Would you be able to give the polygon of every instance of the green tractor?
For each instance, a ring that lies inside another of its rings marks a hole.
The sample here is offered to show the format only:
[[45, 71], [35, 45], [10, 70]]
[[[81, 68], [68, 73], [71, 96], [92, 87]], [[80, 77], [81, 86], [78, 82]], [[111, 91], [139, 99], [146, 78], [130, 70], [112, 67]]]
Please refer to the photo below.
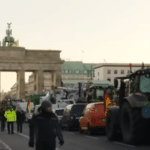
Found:
[[115, 92], [113, 96], [114, 103], [115, 101], [117, 105], [109, 107], [106, 119], [106, 133], [108, 140], [120, 140], [122, 139], [125, 143], [132, 144], [141, 144], [145, 142], [146, 141], [150, 142], [150, 69], [146, 68], [148, 69], [141, 69], [124, 77], [119, 77], [115, 78], [114, 83]]
[[103, 82], [104, 83], [98, 82], [94, 83], [92, 83], [94, 84], [90, 86], [91, 96], [91, 102], [104, 102], [104, 96], [106, 92], [108, 93], [111, 99], [112, 102], [113, 100], [113, 95], [114, 87], [111, 83], [107, 83], [107, 84]]

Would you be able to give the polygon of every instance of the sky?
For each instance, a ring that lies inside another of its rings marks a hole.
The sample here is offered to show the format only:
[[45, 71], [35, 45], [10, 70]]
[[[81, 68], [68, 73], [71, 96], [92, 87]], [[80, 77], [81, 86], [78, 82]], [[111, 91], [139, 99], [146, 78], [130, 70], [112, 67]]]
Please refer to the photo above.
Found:
[[[82, 0], [32, 0], [28, 0], [24, 1], [16, 0], [0, 0], [0, 12], [1, 16], [0, 21], [0, 40], [1, 42], [6, 34], [7, 23], [12, 22], [11, 29], [12, 27], [12, 36], [17, 40], [19, 40], [19, 46], [27, 49], [52, 50], [62, 50], [60, 55], [61, 59], [71, 61], [81, 61], [85, 63], [101, 63], [105, 62], [112, 63], [143, 63], [150, 63], [149, 55], [150, 45], [150, 1], [148, 0]], [[16, 73], [2, 72], [1, 77], [1, 87], [4, 91], [8, 91], [12, 85], [16, 82]], [[26, 73], [26, 82], [29, 74]]]

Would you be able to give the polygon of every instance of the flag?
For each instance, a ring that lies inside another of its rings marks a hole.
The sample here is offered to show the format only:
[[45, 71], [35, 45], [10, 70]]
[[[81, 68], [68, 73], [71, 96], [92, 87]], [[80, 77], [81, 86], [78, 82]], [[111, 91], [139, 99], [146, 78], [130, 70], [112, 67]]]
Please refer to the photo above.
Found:
[[111, 99], [108, 93], [106, 92], [105, 91], [104, 98], [104, 107], [106, 112], [106, 108], [110, 102]]
[[27, 107], [27, 111], [28, 113], [31, 107], [30, 100], [28, 100]]

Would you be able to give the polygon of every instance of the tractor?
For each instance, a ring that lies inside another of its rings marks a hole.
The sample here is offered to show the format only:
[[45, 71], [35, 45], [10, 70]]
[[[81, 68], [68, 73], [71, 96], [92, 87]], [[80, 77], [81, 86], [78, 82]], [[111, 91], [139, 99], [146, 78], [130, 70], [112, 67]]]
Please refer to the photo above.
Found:
[[149, 142], [150, 140], [150, 68], [146, 68], [146, 69], [143, 68], [138, 70], [133, 73], [132, 72], [128, 75], [124, 77], [118, 77], [114, 79], [114, 88], [115, 88], [114, 92], [113, 99], [116, 104], [116, 106], [112, 106], [108, 108], [106, 119], [106, 133], [107, 139], [111, 141], [118, 140], [123, 140], [125, 143], [130, 144], [142, 144], [145, 142]]

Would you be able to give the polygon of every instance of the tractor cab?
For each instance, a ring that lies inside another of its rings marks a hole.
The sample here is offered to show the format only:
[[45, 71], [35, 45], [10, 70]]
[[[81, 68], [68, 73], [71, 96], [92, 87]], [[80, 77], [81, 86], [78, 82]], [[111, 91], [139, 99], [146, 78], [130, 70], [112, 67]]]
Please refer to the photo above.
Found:
[[[146, 69], [141, 69], [125, 77], [118, 77], [114, 79], [114, 88], [115, 86], [114, 100], [116, 103], [117, 101], [119, 105], [122, 105], [124, 97], [133, 97], [137, 95], [141, 95], [141, 96], [145, 97], [144, 99], [143, 97], [143, 102], [148, 101], [150, 101], [150, 69], [148, 68]], [[147, 99], [145, 98], [147, 97]]]
[[91, 94], [91, 98], [93, 102], [103, 102], [104, 100], [104, 96], [106, 92], [110, 97], [112, 101], [113, 97], [113, 92], [114, 88], [113, 85], [109, 84], [102, 84], [104, 85], [100, 84], [96, 83], [98, 84], [93, 84], [90, 88], [91, 93], [89, 94]]

